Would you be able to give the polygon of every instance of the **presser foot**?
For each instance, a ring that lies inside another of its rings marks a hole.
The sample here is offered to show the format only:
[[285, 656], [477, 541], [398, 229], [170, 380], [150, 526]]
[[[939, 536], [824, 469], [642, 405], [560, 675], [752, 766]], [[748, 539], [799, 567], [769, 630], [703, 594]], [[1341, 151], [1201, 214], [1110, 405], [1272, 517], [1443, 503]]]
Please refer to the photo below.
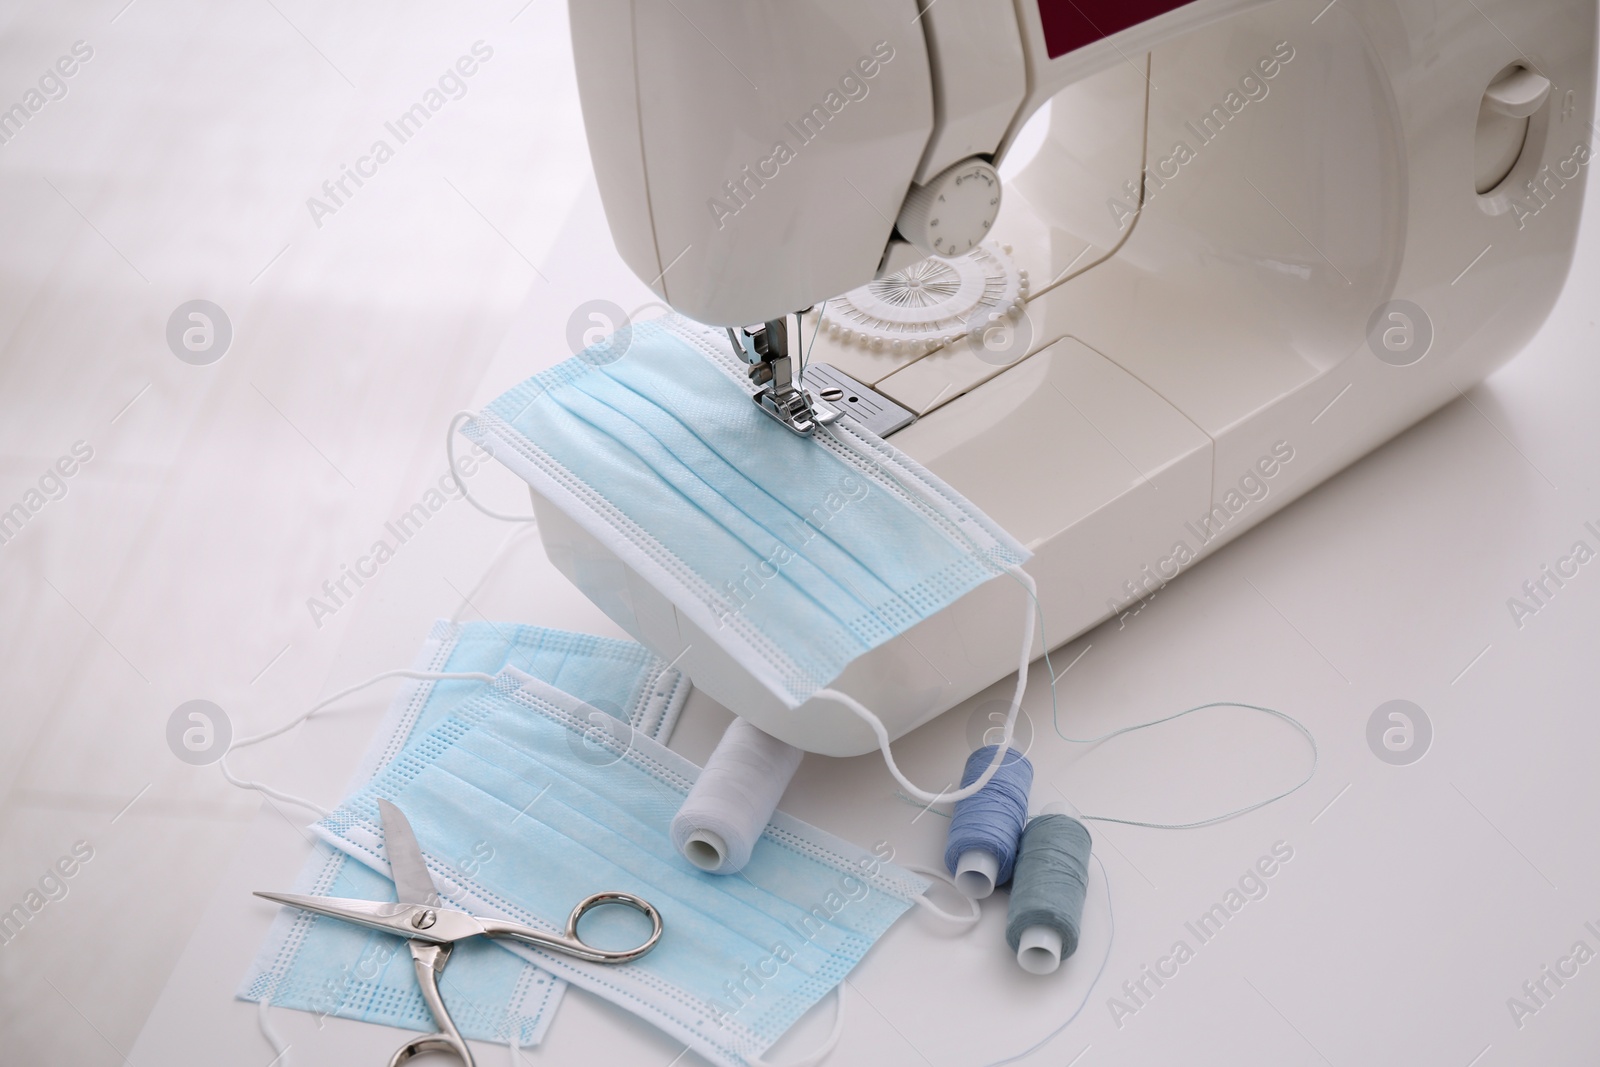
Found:
[[[820, 425], [829, 425], [842, 414], [829, 406], [817, 404], [801, 385], [796, 382], [790, 355], [790, 338], [799, 338], [800, 314], [744, 329], [727, 329], [736, 355], [748, 364], [748, 374], [752, 383], [761, 388], [752, 398], [762, 411], [796, 435], [806, 437], [812, 436]], [[795, 320], [792, 333], [788, 321], [791, 317]]]
[[808, 437], [813, 435], [819, 425], [829, 425], [839, 417], [839, 413], [835, 410], [813, 402], [810, 396], [802, 389], [797, 388], [784, 396], [778, 396], [768, 390], [755, 394], [752, 399], [763, 412], [797, 435]]

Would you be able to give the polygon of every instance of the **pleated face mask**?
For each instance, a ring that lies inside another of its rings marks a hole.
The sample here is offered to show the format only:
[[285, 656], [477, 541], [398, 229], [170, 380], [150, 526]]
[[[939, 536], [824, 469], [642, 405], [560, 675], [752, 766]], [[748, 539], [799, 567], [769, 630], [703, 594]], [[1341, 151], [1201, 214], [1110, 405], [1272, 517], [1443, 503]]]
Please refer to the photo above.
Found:
[[[682, 676], [635, 643], [526, 626], [439, 622], [413, 665], [417, 670], [438, 673], [495, 673], [509, 663], [564, 690], [577, 700], [584, 727], [569, 738], [575, 759], [610, 760], [609, 750], [596, 742], [603, 737], [628, 737], [635, 730], [653, 738], [667, 738], [681, 710], [689, 686]], [[403, 939], [336, 920], [283, 908], [237, 994], [241, 999], [431, 1033], [437, 1027], [420, 993]], [[532, 1046], [540, 1042], [559, 1003], [565, 982], [484, 939], [472, 939], [456, 947], [444, 985], [452, 1015], [466, 1037]], [[409, 681], [397, 694], [349, 790], [355, 793], [393, 760], [412, 737], [426, 734], [465, 701], [488, 688], [486, 682], [462, 680]], [[295, 892], [324, 896], [393, 901], [396, 893], [390, 879], [320, 841], [294, 885]], [[491, 847], [474, 837], [445, 858], [466, 873], [496, 860]]]
[[585, 353], [529, 380], [494, 402], [464, 430], [656, 588], [789, 707], [797, 707], [854, 661], [1029, 557], [1025, 549], [955, 491], [890, 445], [845, 421], [801, 439], [758, 410], [723, 334], [676, 317], [633, 327], [622, 357], [617, 345]]
[[[560, 931], [575, 903], [600, 890], [634, 893], [656, 905], [665, 933], [650, 954], [625, 965], [593, 964], [514, 945], [510, 950], [654, 1023], [714, 1063], [735, 1067], [758, 1057], [846, 975], [928, 885], [885, 860], [780, 813], [774, 817], [739, 876], [723, 877], [701, 872], [678, 854], [669, 837], [670, 824], [699, 771], [692, 764], [644, 736], [598, 738], [610, 758], [586, 758], [573, 741], [588, 729], [583, 704], [535, 679], [509, 668], [487, 691], [463, 704], [412, 743], [365, 788], [313, 829], [324, 839], [377, 870], [387, 870], [377, 799], [388, 799], [407, 812], [436, 885], [454, 907]], [[638, 943], [640, 916], [616, 907], [587, 917], [582, 936], [593, 945], [618, 948]], [[449, 858], [462, 842], [485, 842], [495, 859], [468, 872]]]

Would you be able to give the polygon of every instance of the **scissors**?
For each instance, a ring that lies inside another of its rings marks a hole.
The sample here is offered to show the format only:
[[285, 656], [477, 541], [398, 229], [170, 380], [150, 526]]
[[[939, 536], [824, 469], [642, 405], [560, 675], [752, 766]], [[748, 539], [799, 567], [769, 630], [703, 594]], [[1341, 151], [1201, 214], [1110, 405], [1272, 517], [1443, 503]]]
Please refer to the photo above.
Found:
[[[599, 892], [580, 901], [567, 919], [564, 937], [520, 924], [476, 916], [444, 906], [427, 869], [420, 846], [403, 811], [382, 798], [378, 800], [386, 847], [399, 903], [264, 892], [255, 895], [288, 906], [406, 937], [419, 986], [440, 1033], [419, 1036], [402, 1045], [390, 1060], [389, 1067], [396, 1067], [425, 1052], [453, 1053], [467, 1067], [476, 1067], [470, 1048], [457, 1030], [441, 997], [438, 984], [456, 942], [476, 936], [504, 939], [561, 953], [590, 962], [616, 964], [634, 961], [652, 950], [663, 934], [663, 921], [655, 906], [637, 896], [621, 892]], [[593, 947], [581, 940], [576, 929], [585, 913], [606, 904], [622, 904], [638, 910], [650, 919], [653, 930], [643, 943], [629, 950], [615, 951]]]

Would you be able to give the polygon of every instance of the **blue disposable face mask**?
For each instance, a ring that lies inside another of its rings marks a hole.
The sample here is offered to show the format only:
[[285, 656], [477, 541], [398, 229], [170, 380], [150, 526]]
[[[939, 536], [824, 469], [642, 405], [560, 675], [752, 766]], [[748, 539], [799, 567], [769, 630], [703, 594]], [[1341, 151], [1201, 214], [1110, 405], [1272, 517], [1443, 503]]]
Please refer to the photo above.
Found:
[[843, 420], [804, 439], [783, 428], [753, 405], [724, 334], [676, 318], [632, 327], [623, 356], [613, 341], [529, 380], [493, 402], [465, 431], [649, 581], [788, 706], [796, 707], [838, 677], [847, 665], [1029, 557], [1025, 549], [950, 487], [888, 444]]
[[[607, 714], [606, 720], [591, 715], [593, 728], [609, 730], [613, 721], [622, 722], [654, 739], [667, 740], [690, 686], [679, 671], [665, 666], [651, 651], [634, 642], [524, 625], [497, 623], [458, 623], [439, 620], [417, 658], [416, 669], [427, 672], [496, 674], [505, 666], [515, 667]], [[396, 695], [386, 719], [347, 791], [356, 791], [395, 756], [414, 734], [424, 733], [466, 699], [484, 690], [481, 681], [412, 681]]]
[[[775, 816], [739, 877], [722, 877], [700, 871], [676, 853], [668, 830], [699, 769], [642, 735], [597, 738], [608, 758], [588, 757], [572, 743], [589, 729], [583, 704], [535, 679], [508, 668], [490, 689], [460, 705], [315, 829], [321, 837], [377, 870], [386, 870], [377, 800], [388, 798], [408, 814], [442, 895], [458, 908], [560, 930], [574, 904], [597, 891], [635, 892], [659, 908], [666, 932], [652, 953], [628, 965], [591, 964], [514, 945], [512, 951], [656, 1024], [714, 1063], [735, 1067], [759, 1056], [847, 974], [928, 884], [872, 854], [781, 814]], [[584, 938], [604, 948], [636, 944], [638, 915], [605, 908], [585, 921]], [[486, 843], [496, 858], [470, 872], [451, 862], [449, 851], [474, 840]]]
[[[599, 738], [629, 735], [632, 729], [662, 740], [670, 734], [689, 688], [681, 675], [635, 643], [526, 626], [439, 622], [415, 662], [416, 670], [439, 673], [495, 673], [509, 663], [580, 698], [586, 728], [570, 738], [575, 759], [610, 759]], [[246, 1000], [429, 1032], [437, 1027], [419, 991], [404, 940], [329, 918], [283, 909], [237, 994]], [[467, 1037], [533, 1046], [543, 1038], [566, 983], [481, 938], [458, 945], [442, 984], [453, 1018]], [[481, 680], [412, 680], [397, 694], [350, 788], [356, 791], [392, 761], [412, 737], [426, 733], [464, 702], [487, 687]], [[297, 893], [387, 901], [396, 899], [392, 881], [320, 841], [293, 887]], [[495, 860], [491, 847], [474, 837], [446, 859], [466, 873]]]

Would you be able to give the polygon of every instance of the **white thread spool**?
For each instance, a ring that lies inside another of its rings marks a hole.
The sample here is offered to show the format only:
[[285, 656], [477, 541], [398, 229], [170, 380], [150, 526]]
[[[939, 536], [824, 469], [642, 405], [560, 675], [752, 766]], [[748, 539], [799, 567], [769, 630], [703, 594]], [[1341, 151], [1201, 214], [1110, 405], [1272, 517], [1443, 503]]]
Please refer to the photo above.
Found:
[[804, 752], [766, 734], [742, 719], [735, 719], [721, 739], [672, 823], [671, 838], [678, 851], [695, 866], [710, 873], [731, 874], [744, 867], [802, 759]]

